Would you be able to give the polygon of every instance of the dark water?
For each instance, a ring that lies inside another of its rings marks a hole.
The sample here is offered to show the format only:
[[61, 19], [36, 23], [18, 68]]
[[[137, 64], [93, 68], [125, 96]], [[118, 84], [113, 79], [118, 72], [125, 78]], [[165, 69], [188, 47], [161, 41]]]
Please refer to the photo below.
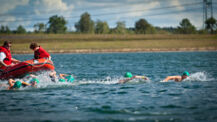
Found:
[[[170, 53], [125, 53], [103, 54], [56, 54], [52, 55], [56, 67], [56, 71], [60, 73], [71, 73], [75, 75], [76, 79], [75, 83], [70, 84], [64, 83], [52, 83], [45, 73], [39, 76], [40, 80], [39, 88], [27, 88], [14, 91], [10, 91], [0, 88], [0, 121], [196, 121], [217, 121], [217, 52], [172, 52]], [[140, 81], [134, 81], [124, 84], [117, 84], [118, 81], [123, 78], [123, 74], [128, 71], [136, 75], [146, 75], [152, 80], [148, 82]], [[159, 82], [169, 75], [179, 75], [185, 70], [189, 71], [191, 75], [187, 80], [179, 83], [175, 82]], [[31, 59], [33, 55], [15, 55], [14, 57], [21, 60]]]

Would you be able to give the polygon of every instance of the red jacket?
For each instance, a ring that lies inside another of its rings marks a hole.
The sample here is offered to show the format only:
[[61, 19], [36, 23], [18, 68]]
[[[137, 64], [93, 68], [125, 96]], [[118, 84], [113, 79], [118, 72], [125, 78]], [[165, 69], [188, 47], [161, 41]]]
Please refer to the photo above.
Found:
[[[2, 46], [0, 46], [0, 52], [1, 52], [5, 53], [6, 57], [3, 61], [5, 64], [10, 65], [12, 62], [12, 58], [10, 50], [9, 50]], [[0, 66], [0, 69], [4, 69], [6, 67], [4, 66]]]
[[48, 54], [42, 47], [38, 47], [40, 48], [34, 52], [34, 58], [36, 59], [45, 58], [49, 58], [50, 54], [49, 56], [49, 52]]

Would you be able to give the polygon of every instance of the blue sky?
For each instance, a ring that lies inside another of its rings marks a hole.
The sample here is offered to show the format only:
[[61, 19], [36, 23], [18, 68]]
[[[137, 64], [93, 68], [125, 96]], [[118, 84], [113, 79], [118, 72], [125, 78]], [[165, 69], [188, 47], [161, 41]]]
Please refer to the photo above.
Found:
[[[0, 16], [0, 25], [8, 25], [12, 30], [17, 28], [19, 24], [23, 26], [29, 31], [34, 30], [33, 25], [37, 23], [48, 23], [48, 18], [54, 15], [63, 16], [67, 20], [67, 24], [68, 30], [75, 30], [74, 25], [80, 19], [80, 15], [85, 12], [90, 13], [91, 17], [94, 21], [101, 20], [107, 22], [111, 28], [115, 27], [118, 21], [124, 21], [127, 27], [134, 27], [136, 21], [142, 18], [144, 18], [150, 23], [155, 26], [166, 27], [178, 27], [179, 23], [183, 18], [188, 18], [199, 30], [202, 26], [203, 13], [202, 4], [202, 0], [0, 0], [0, 9], [1, 7]], [[213, 5], [214, 17], [217, 18], [217, 13], [215, 12], [217, 9], [217, 1], [213, 0]]]

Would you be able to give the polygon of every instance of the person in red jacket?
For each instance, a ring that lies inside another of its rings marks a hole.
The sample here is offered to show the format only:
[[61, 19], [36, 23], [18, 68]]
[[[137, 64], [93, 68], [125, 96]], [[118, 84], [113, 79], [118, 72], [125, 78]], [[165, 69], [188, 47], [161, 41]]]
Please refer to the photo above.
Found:
[[14, 65], [15, 64], [20, 62], [20, 61], [13, 58], [12, 58], [10, 50], [11, 44], [11, 42], [9, 41], [5, 41], [3, 45], [4, 46], [0, 46], [0, 70], [2, 70], [6, 69], [6, 68]]
[[34, 59], [39, 59], [43, 58], [51, 60], [51, 57], [49, 53], [44, 50], [40, 45], [39, 47], [37, 43], [31, 43], [30, 46], [30, 50], [31, 48], [34, 52]]

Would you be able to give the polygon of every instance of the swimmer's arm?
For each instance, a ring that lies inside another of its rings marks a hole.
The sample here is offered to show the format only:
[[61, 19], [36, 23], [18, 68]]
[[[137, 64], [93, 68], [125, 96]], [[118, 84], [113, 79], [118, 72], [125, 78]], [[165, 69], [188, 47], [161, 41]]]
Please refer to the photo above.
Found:
[[61, 79], [66, 79], [64, 77], [69, 75], [65, 74], [59, 74], [59, 75]]
[[119, 83], [124, 83], [129, 81], [137, 77], [133, 76], [132, 78], [128, 78], [123, 80], [120, 80]]
[[30, 77], [35, 78], [36, 78], [36, 75], [30, 74]]
[[174, 80], [178, 77], [176, 76], [168, 76], [167, 78], [162, 81], [166, 82], [170, 80]]
[[12, 79], [9, 79], [8, 82], [9, 85], [8, 90], [13, 89], [14, 84], [16, 81]]
[[13, 87], [13, 86], [16, 81], [12, 79], [9, 79], [8, 81], [9, 87]]
[[134, 76], [134, 78], [140, 79], [149, 80], [148, 77], [144, 76]]
[[129, 79], [120, 80], [119, 83], [123, 83], [127, 82], [133, 78], [127, 78]]
[[30, 84], [26, 82], [22, 81], [21, 81], [23, 85], [30, 86]]

